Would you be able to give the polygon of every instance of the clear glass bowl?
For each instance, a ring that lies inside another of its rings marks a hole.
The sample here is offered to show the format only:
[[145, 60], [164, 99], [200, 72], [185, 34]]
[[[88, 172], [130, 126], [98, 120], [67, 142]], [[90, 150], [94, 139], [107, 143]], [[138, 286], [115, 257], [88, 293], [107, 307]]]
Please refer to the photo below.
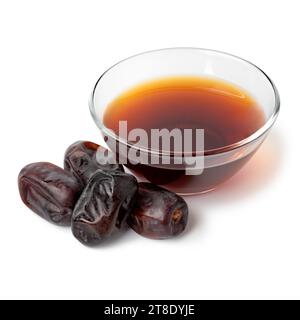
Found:
[[[126, 166], [143, 180], [147, 180], [165, 187], [180, 194], [194, 194], [206, 192], [211, 190], [235, 174], [251, 157], [263, 142], [275, 121], [278, 115], [280, 104], [279, 96], [276, 88], [272, 81], [263, 71], [253, 64], [241, 58], [225, 53], [207, 49], [189, 48], [169, 48], [142, 53], [121, 61], [110, 68], [100, 77], [95, 86], [90, 99], [90, 110], [96, 124], [106, 138], [108, 146], [115, 152], [119, 152], [115, 147], [121, 145], [132, 149], [132, 145], [104, 126], [103, 121], [105, 110], [109, 103], [123, 92], [145, 81], [164, 77], [177, 76], [190, 76], [213, 77], [232, 83], [245, 90], [256, 100], [261, 107], [266, 120], [263, 126], [246, 138], [231, 145], [226, 145], [216, 149], [204, 150], [204, 169], [201, 175], [187, 175], [184, 166], [160, 165], [130, 164]], [[165, 156], [150, 148], [139, 150], [145, 158], [154, 155], [159, 158]], [[196, 155], [203, 158], [203, 152]]]

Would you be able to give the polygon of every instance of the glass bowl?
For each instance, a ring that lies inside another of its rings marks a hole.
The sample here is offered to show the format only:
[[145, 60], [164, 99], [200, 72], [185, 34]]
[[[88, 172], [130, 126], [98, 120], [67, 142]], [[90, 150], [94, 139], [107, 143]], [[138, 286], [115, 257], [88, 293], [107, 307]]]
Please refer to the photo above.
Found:
[[[143, 82], [159, 78], [182, 75], [187, 76], [214, 77], [236, 85], [250, 94], [260, 106], [265, 117], [265, 124], [251, 135], [240, 141], [214, 149], [198, 151], [191, 156], [198, 157], [199, 168], [193, 168], [199, 173], [195, 174], [187, 173], [187, 165], [162, 164], [162, 161], [155, 161], [159, 164], [146, 164], [140, 161], [132, 161], [126, 165], [140, 180], [153, 182], [179, 194], [188, 195], [202, 193], [212, 190], [220, 184], [231, 177], [249, 160], [265, 139], [278, 115], [280, 104], [278, 92], [272, 81], [260, 68], [245, 60], [233, 55], [213, 50], [193, 48], [169, 48], [142, 53], [128, 58], [114, 65], [101, 76], [94, 87], [89, 104], [92, 116], [105, 139], [108, 146], [116, 155], [119, 160], [128, 157], [128, 148], [137, 148], [139, 153], [139, 159], [153, 157], [160, 160], [165, 156], [163, 152], [146, 148], [138, 148], [128, 141], [117, 135], [103, 124], [103, 119], [106, 109], [110, 102], [127, 90]], [[173, 157], [183, 157], [173, 153]], [[183, 155], [187, 157], [192, 155]]]

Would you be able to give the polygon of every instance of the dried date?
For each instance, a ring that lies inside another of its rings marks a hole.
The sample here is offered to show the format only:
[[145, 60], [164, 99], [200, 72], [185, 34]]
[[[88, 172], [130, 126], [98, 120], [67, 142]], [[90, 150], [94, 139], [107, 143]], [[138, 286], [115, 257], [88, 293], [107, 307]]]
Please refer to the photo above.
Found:
[[188, 208], [186, 203], [182, 197], [170, 191], [150, 183], [140, 183], [138, 194], [134, 210], [131, 213], [128, 218], [128, 224], [134, 231], [143, 236], [154, 239], [166, 239], [177, 235], [184, 231], [188, 218]]
[[59, 225], [70, 225], [71, 219], [72, 211], [79, 196], [80, 195], [81, 187], [72, 175], [56, 165], [46, 162], [41, 162], [28, 165], [21, 170], [18, 179], [18, 183], [20, 195], [24, 204], [40, 216], [47, 220]]
[[122, 165], [105, 163], [103, 164], [99, 163], [99, 157], [103, 157], [105, 152], [107, 155], [113, 155], [110, 151], [99, 145], [92, 142], [86, 141], [79, 141], [74, 143], [66, 150], [64, 160], [64, 168], [68, 171], [73, 174], [80, 183], [81, 183], [84, 188], [95, 171], [100, 169], [106, 171], [113, 171], [117, 170], [124, 171]]
[[73, 213], [72, 222], [72, 230], [74, 235], [78, 240], [87, 245], [95, 245], [101, 243], [102, 240], [107, 238], [115, 231], [122, 228], [126, 222], [127, 218], [133, 207], [138, 189], [138, 183], [134, 176], [118, 171], [106, 172], [99, 169], [90, 179], [87, 185], [77, 203]]

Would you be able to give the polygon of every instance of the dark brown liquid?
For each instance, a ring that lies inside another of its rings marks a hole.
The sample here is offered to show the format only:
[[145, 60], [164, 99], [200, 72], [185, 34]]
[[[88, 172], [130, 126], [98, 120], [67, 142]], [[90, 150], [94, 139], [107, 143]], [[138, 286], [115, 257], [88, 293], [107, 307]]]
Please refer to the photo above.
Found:
[[[161, 129], [166, 128], [170, 130], [175, 128], [184, 129], [204, 129], [204, 142], [206, 151], [230, 145], [246, 138], [260, 128], [265, 122], [264, 114], [254, 99], [245, 91], [229, 83], [214, 78], [186, 77], [173, 77], [154, 80], [137, 86], [122, 94], [109, 104], [104, 115], [104, 125], [118, 134], [119, 121], [126, 120], [128, 129], [142, 128], [149, 133], [151, 129]], [[236, 171], [248, 159], [246, 157], [222, 166], [205, 169], [202, 175], [196, 176], [186, 176], [183, 170], [160, 169], [142, 164], [129, 167], [153, 182], [169, 187], [175, 191], [191, 193], [208, 189], [225, 180]]]

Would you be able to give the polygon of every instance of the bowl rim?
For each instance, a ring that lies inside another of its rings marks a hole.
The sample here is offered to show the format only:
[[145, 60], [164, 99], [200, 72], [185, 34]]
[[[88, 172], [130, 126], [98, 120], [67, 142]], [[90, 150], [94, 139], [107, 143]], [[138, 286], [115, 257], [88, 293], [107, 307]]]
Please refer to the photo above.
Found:
[[[119, 61], [103, 72], [94, 85], [89, 101], [90, 112], [96, 124], [103, 133], [107, 136], [114, 139], [120, 143], [130, 146], [130, 148], [144, 152], [161, 156], [176, 156], [176, 152], [166, 152], [143, 147], [132, 144], [117, 135], [111, 130], [106, 127], [102, 122], [98, 121], [95, 111], [95, 106], [94, 99], [96, 90], [101, 81], [107, 73], [120, 64], [128, 60], [130, 60], [143, 55], [164, 51], [181, 50], [194, 50], [222, 55], [239, 60], [248, 64], [256, 69], [265, 76], [266, 80], [271, 84], [275, 100], [273, 111], [271, 115], [264, 124], [264, 125], [247, 137], [241, 140], [231, 144], [216, 148], [200, 151], [195, 151], [183, 154], [183, 156], [194, 156], [194, 154], [209, 155], [213, 155], [225, 153], [239, 148], [249, 144], [257, 140], [271, 129], [277, 118], [280, 110], [280, 98], [279, 93], [274, 83], [268, 75], [263, 70], [253, 63], [236, 55], [221, 51], [212, 49], [193, 47], [171, 47], [167, 48], [163, 48], [145, 51], [128, 57]], [[182, 152], [180, 152], [180, 153], [182, 157]]]

